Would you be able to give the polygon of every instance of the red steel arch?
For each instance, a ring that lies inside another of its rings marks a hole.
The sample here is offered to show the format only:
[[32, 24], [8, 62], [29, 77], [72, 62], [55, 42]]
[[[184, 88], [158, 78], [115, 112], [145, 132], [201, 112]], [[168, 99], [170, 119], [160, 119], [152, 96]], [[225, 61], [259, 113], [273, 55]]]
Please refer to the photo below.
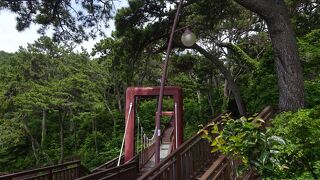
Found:
[[[125, 150], [124, 157], [126, 162], [130, 160], [134, 157], [135, 149], [134, 137], [135, 135], [135, 97], [142, 96], [159, 96], [160, 91], [160, 87], [129, 87], [126, 91], [126, 108], [125, 115], [127, 124], [128, 122], [125, 138]], [[177, 148], [183, 143], [183, 107], [182, 88], [175, 86], [166, 86], [164, 89], [164, 96], [172, 96], [175, 104], [175, 108], [174, 112], [175, 116], [174, 137], [175, 140], [174, 147]], [[130, 106], [132, 102], [131, 112], [128, 118]]]

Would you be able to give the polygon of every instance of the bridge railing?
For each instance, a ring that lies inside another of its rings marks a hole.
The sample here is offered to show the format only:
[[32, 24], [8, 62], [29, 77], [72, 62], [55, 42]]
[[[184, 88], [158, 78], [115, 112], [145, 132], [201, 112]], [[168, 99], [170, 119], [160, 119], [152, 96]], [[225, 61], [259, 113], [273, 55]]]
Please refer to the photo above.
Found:
[[[203, 173], [200, 179], [231, 179], [232, 173], [232, 168], [228, 159], [218, 153], [211, 153], [211, 149], [210, 145], [207, 140], [203, 139], [201, 134], [197, 134], [183, 144], [165, 159], [158, 164], [157, 166], [150, 171], [139, 178], [139, 180], [152, 179], [158, 180], [167, 179], [173, 180], [188, 179], [196, 179], [202, 173]], [[256, 118], [261, 118], [267, 121], [273, 115], [273, 111], [271, 107], [267, 106]], [[256, 175], [251, 170], [242, 178], [246, 180], [251, 179]], [[212, 121], [217, 121], [221, 120], [221, 115], [220, 115]], [[204, 172], [204, 167], [208, 167], [212, 162], [211, 166]]]
[[[119, 157], [117, 157], [113, 159], [95, 168], [91, 170], [91, 173], [93, 173], [97, 172], [101, 170], [104, 170], [110, 168], [116, 167], [119, 159]], [[124, 156], [121, 156], [120, 163], [122, 164], [124, 160]]]
[[16, 173], [8, 174], [0, 177], [1, 180], [11, 180], [15, 179], [34, 180], [38, 180], [42, 179], [51, 180], [56, 180], [60, 179], [69, 180], [75, 179], [90, 173], [85, 167], [81, 165], [81, 163], [78, 159], [77, 161], [73, 161], [65, 163], [59, 165], [49, 166], [47, 167], [30, 170]]
[[133, 160], [133, 161], [122, 165], [111, 168], [105, 169], [101, 168], [97, 171], [91, 174], [77, 179], [78, 180], [102, 180], [106, 179], [111, 180], [135, 180], [138, 173], [138, 163], [136, 160]]
[[139, 168], [141, 168], [145, 166], [145, 165], [151, 158], [155, 152], [155, 143], [153, 143], [153, 144], [139, 152]]
[[[209, 143], [204, 139], [202, 139], [202, 134], [196, 134], [191, 138], [180, 146], [179, 148], [174, 151], [166, 158], [162, 161], [154, 168], [139, 178], [139, 180], [148, 179], [156, 179], [154, 180], [167, 179], [177, 180], [186, 179], [193, 179], [197, 176], [199, 172], [203, 171], [203, 168], [208, 165], [208, 163], [218, 156], [216, 153], [211, 153], [211, 149]], [[221, 119], [221, 114], [213, 120], [216, 121]]]

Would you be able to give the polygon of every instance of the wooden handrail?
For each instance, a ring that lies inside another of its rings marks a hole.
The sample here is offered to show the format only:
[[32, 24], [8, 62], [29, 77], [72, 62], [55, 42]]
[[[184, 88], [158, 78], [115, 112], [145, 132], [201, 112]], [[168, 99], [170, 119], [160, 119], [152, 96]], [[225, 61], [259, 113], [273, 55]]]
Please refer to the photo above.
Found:
[[67, 166], [69, 165], [73, 165], [73, 164], [75, 165], [80, 163], [80, 160], [75, 160], [77, 161], [73, 161], [57, 165], [54, 165], [41, 168], [29, 170], [24, 171], [15, 173], [9, 174], [2, 176], [0, 176], [0, 179], [10, 177], [16, 177], [25, 175], [30, 174], [32, 174], [43, 171], [46, 171], [50, 169], [54, 169]]
[[132, 169], [134, 168], [137, 174], [138, 169], [136, 160], [131, 162], [127, 163], [122, 165], [111, 168], [105, 169], [100, 169], [100, 170], [96, 172], [83, 177], [76, 179], [79, 180], [91, 180], [100, 179], [109, 176], [113, 174], [118, 175], [120, 175], [121, 172], [127, 172], [124, 170], [128, 169]]
[[[146, 173], [138, 179], [141, 180], [146, 179], [150, 179], [154, 178], [159, 175], [158, 171], [165, 171], [163, 168], [163, 167], [168, 165], [169, 164], [176, 166], [175, 172], [176, 178], [173, 179], [179, 179], [181, 177], [180, 174], [179, 174], [182, 169], [177, 169], [180, 165], [181, 167], [181, 162], [179, 162], [186, 151], [190, 150], [196, 144], [202, 140], [205, 141], [201, 138], [202, 134], [199, 133], [199, 134], [194, 135], [194, 136], [185, 142], [178, 148], [175, 150], [170, 154], [162, 161], [155, 167], [150, 171]], [[221, 114], [212, 121], [216, 121], [221, 118], [222, 114]], [[195, 171], [200, 170], [200, 169], [194, 170], [196, 169], [192, 169]], [[207, 126], [204, 128], [206, 129], [209, 127]], [[173, 162], [169, 163], [171, 162], [169, 161], [175, 161]], [[196, 172], [192, 172], [190, 173], [194, 173]], [[174, 169], [174, 167], [171, 168]]]
[[[117, 157], [97, 167], [92, 170], [91, 169], [91, 173], [97, 172], [98, 171], [104, 168], [104, 169], [111, 168], [117, 166], [117, 164], [119, 157]], [[123, 162], [124, 158], [124, 154], [122, 157], [121, 155], [121, 159], [120, 162]]]
[[[56, 174], [61, 173], [65, 175], [69, 173], [78, 174], [73, 177], [77, 178], [81, 175], [85, 175], [90, 172], [85, 167], [81, 165], [81, 161], [80, 160], [76, 160], [76, 161], [67, 162], [62, 164], [45, 167], [41, 168], [24, 171], [0, 176], [0, 179], [4, 180], [7, 179], [22, 178], [35, 179], [38, 177], [47, 177], [47, 179], [52, 179], [55, 173]], [[74, 170], [74, 172], [68, 171], [70, 170]]]
[[[226, 165], [227, 159], [225, 156], [221, 155], [220, 155], [217, 160], [215, 160], [205, 173], [198, 179], [200, 180], [204, 180], [215, 179], [211, 177], [215, 177], [221, 174], [223, 169], [227, 167], [227, 166], [225, 166], [221, 167], [222, 164], [225, 164]], [[221, 169], [218, 171], [216, 170]]]
[[[184, 143], [177, 149], [150, 171], [143, 175], [137, 180], [154, 179], [174, 179], [178, 180], [183, 179], [192, 179], [196, 178], [197, 174], [204, 166], [208, 165], [207, 162], [216, 162], [212, 159], [218, 159], [220, 153], [212, 154], [208, 141], [201, 138], [202, 134], [196, 134], [190, 139]], [[223, 161], [219, 161], [215, 163], [213, 167], [211, 168], [212, 172], [207, 172], [203, 179], [219, 178], [230, 179], [231, 168], [227, 159], [223, 157]], [[273, 111], [271, 106], [268, 106], [259, 113], [257, 117], [262, 119], [267, 120], [273, 115]], [[202, 156], [206, 158], [199, 162], [194, 159], [199, 157], [197, 156]], [[221, 120], [222, 113], [212, 121], [215, 122]], [[253, 173], [248, 173], [250, 174], [245, 178], [249, 180]], [[207, 125], [204, 129], [208, 129]]]
[[268, 106], [266, 107], [258, 114], [256, 118], [267, 119], [269, 119], [273, 114], [273, 110], [272, 106]]

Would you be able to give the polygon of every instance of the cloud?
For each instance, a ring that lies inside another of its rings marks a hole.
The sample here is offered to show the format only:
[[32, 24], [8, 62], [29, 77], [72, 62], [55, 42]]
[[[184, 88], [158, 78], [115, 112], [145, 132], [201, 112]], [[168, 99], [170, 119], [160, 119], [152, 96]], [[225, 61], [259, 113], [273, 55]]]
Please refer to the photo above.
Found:
[[16, 25], [16, 15], [8, 11], [4, 10], [3, 9], [0, 13], [0, 50], [2, 50], [8, 52], [14, 52], [18, 50], [19, 46], [25, 46], [28, 44], [26, 43], [31, 43], [33, 42], [41, 36], [37, 33], [37, 31], [38, 27], [35, 25], [31, 25], [31, 27], [21, 32], [18, 32], [15, 27]]

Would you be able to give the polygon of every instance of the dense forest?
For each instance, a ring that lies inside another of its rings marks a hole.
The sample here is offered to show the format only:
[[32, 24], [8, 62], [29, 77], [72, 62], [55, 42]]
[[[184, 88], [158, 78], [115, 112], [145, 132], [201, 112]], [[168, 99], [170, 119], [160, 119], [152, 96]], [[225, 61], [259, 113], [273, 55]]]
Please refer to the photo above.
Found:
[[[159, 86], [161, 77], [165, 52], [178, 1], [172, 0], [151, 1], [147, 0], [128, 0], [128, 6], [120, 9], [114, 15], [112, 1], [85, 1], [74, 6], [83, 11], [76, 12], [69, 1], [46, 1], [18, 1], [14, 2], [0, 1], [0, 9], [8, 9], [17, 14], [17, 30], [27, 29], [32, 23], [41, 25], [38, 32], [45, 34], [49, 27], [53, 27], [53, 37], [44, 36], [13, 53], [0, 51], [0, 172], [11, 172], [60, 163], [73, 159], [79, 159], [89, 168], [93, 168], [117, 156], [120, 150], [124, 129], [125, 88], [132, 86]], [[247, 117], [262, 110], [266, 105], [271, 105], [279, 111], [265, 135], [271, 137], [279, 137], [276, 149], [262, 154], [256, 161], [251, 155], [253, 150], [257, 145], [252, 146], [251, 142], [257, 142], [263, 133], [245, 123], [227, 126], [225, 132], [232, 132], [235, 127], [241, 133], [261, 134], [248, 139], [240, 138], [241, 145], [235, 146], [233, 150], [219, 147], [221, 151], [225, 151], [241, 157], [244, 163], [256, 168], [262, 176], [278, 179], [285, 178], [316, 179], [320, 177], [320, 6], [319, 0], [257, 0], [253, 3], [249, 0], [189, 0], [184, 3], [177, 29], [183, 29], [187, 27], [197, 35], [197, 44], [187, 48], [179, 41], [183, 30], [176, 32], [169, 64], [167, 85], [182, 87], [184, 100], [184, 130], [186, 139], [195, 133], [213, 117], [223, 112], [230, 112], [234, 118]], [[154, 128], [154, 124], [157, 101], [149, 99], [140, 101], [137, 111], [146, 130], [151, 133]], [[75, 44], [103, 33], [101, 27], [108, 27], [110, 18], [115, 20], [115, 28], [111, 37], [101, 38], [90, 54], [87, 50], [75, 51]], [[170, 100], [165, 100], [165, 108], [170, 106]]]

